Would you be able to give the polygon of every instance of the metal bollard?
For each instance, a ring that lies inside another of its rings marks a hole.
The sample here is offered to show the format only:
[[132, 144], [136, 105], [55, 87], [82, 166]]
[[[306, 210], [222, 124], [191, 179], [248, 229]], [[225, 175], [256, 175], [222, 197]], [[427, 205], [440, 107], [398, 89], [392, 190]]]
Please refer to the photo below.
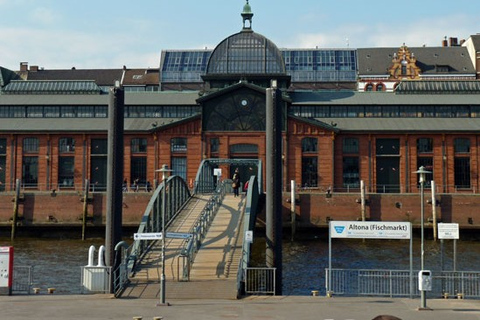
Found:
[[317, 290], [312, 290], [312, 296], [318, 296], [319, 295], [319, 291]]
[[157, 317], [153, 317], [153, 320], [161, 320], [164, 318], [160, 316]]
[[144, 318], [141, 316], [135, 316], [134, 315], [133, 320], [141, 320]]

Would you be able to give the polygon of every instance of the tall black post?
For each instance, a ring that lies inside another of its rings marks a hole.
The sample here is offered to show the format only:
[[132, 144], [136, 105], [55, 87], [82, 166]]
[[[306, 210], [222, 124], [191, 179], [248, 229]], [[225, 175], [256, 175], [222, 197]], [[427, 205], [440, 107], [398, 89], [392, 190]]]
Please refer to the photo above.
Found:
[[[107, 194], [106, 231], [105, 242], [106, 240], [106, 265], [111, 266], [114, 271], [120, 263], [119, 259], [115, 259], [114, 247], [122, 240], [122, 189], [124, 161], [124, 144], [123, 140], [124, 128], [124, 89], [120, 86], [116, 86], [110, 89], [108, 113], [109, 119], [108, 139]], [[114, 292], [114, 282], [115, 276], [112, 271], [110, 294]]]
[[282, 295], [282, 196], [281, 138], [282, 128], [282, 96], [281, 91], [274, 87], [266, 89], [266, 263], [267, 267], [272, 267], [276, 268], [275, 279], [276, 284], [275, 295]]

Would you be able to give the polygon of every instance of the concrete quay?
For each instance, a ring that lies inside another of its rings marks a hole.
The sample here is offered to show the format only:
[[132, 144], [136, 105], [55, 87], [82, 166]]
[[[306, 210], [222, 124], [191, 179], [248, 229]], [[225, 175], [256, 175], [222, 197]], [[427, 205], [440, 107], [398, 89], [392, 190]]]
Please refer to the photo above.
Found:
[[136, 319], [149, 320], [161, 319], [165, 320], [172, 319], [206, 320], [225, 319], [290, 319], [301, 320], [305, 319], [328, 320], [370, 320], [380, 315], [391, 315], [404, 320], [473, 320], [480, 319], [480, 301], [476, 300], [440, 299], [433, 299], [427, 300], [427, 306], [432, 310], [418, 310], [420, 299], [353, 297], [336, 297], [330, 298], [314, 296], [253, 296], [238, 300], [185, 299], [173, 300], [166, 299], [170, 305], [158, 305], [158, 299], [116, 299], [109, 295], [70, 295], [40, 294], [38, 295], [0, 296], [0, 320], [22, 320], [26, 319], [47, 320], [65, 319], [74, 320]]

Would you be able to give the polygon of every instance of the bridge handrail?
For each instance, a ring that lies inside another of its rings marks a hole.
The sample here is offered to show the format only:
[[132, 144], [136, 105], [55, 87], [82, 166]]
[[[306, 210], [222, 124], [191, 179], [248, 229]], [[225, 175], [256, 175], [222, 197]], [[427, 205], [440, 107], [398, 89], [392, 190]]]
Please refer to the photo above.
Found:
[[187, 270], [184, 269], [183, 280], [188, 280], [190, 270], [189, 269], [194, 260], [195, 254], [200, 248], [202, 241], [205, 237], [212, 222], [225, 196], [226, 192], [225, 182], [221, 182], [215, 192], [207, 202], [207, 203], [192, 227], [189, 232], [192, 236], [191, 238], [184, 240], [180, 256], [187, 257], [188, 264], [187, 265]]
[[[261, 192], [259, 185], [257, 181], [258, 177], [256, 176], [251, 176], [249, 182], [247, 192], [246, 201], [246, 205], [244, 213], [244, 225], [243, 236], [245, 236], [246, 232], [254, 230], [257, 212], [258, 204]], [[244, 290], [245, 286], [244, 286], [247, 269], [249, 267], [251, 251], [251, 243], [244, 240], [242, 247], [242, 258], [239, 263], [239, 266], [237, 276], [237, 295], [240, 296]]]
[[[170, 210], [166, 210], [166, 219], [165, 226], [167, 227], [174, 219], [178, 213], [185, 205], [191, 197], [191, 194], [185, 181], [179, 176], [174, 175], [167, 178], [166, 185], [168, 190], [175, 195], [169, 199], [167, 206]], [[161, 229], [161, 211], [163, 192], [165, 185], [165, 180], [156, 188], [146, 208], [141, 220], [137, 233], [160, 232], [164, 232]], [[134, 240], [134, 241], [127, 251], [128, 259], [128, 269], [131, 273], [136, 265], [143, 257], [156, 240]]]

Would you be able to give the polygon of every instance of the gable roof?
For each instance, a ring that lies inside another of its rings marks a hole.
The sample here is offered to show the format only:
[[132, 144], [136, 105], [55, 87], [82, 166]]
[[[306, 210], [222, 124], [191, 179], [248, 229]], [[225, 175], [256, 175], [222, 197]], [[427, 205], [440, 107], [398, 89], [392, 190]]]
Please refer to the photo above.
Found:
[[[426, 75], [445, 74], [444, 68], [439, 71], [438, 67], [448, 67], [448, 74], [454, 75], [459, 74], [470, 74], [474, 76], [476, 72], [466, 47], [454, 46], [456, 47], [415, 47], [409, 48], [410, 52], [417, 58], [417, 66], [420, 67], [422, 75]], [[371, 76], [388, 75], [388, 69], [392, 64], [393, 55], [397, 53], [398, 48], [387, 48], [361, 48], [357, 49], [358, 69], [358, 73], [360, 77], [365, 76]]]

